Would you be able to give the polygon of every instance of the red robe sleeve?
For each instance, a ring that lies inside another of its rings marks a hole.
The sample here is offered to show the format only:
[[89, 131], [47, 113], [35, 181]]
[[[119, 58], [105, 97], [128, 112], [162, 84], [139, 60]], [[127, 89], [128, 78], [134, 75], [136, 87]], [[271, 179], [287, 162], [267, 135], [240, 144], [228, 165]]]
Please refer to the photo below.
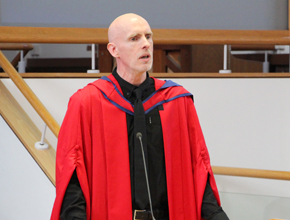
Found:
[[211, 166], [210, 161], [209, 153], [207, 148], [202, 130], [199, 121], [195, 107], [191, 99], [187, 98], [188, 118], [189, 138], [192, 151], [191, 150], [193, 161], [193, 172], [194, 184], [198, 216], [201, 216], [201, 211], [202, 201], [207, 181], [208, 178], [215, 197], [220, 206], [220, 200], [216, 184]]
[[164, 104], [164, 111], [160, 111], [160, 115], [162, 120], [162, 125], [164, 141], [167, 183], [168, 193], [168, 199], [170, 218], [175, 219], [186, 219], [201, 220], [201, 210], [203, 198], [208, 176], [209, 176], [211, 187], [219, 205], [220, 203], [217, 189], [211, 168], [209, 156], [202, 131], [199, 122], [192, 98], [187, 96]]
[[[69, 102], [68, 109], [64, 119], [59, 133], [56, 157], [56, 197], [51, 217], [51, 220], [59, 220], [60, 213], [63, 199], [66, 189], [73, 173], [75, 169], [85, 198], [88, 205], [90, 197], [89, 194], [89, 190], [86, 171], [84, 163], [84, 159], [83, 144], [89, 139], [88, 135], [91, 135], [85, 130], [89, 129], [82, 123], [87, 119], [87, 115], [83, 107], [84, 101], [82, 95], [82, 91], [79, 91], [72, 96]], [[89, 208], [91, 207], [87, 206], [86, 210], [88, 218], [90, 212]]]

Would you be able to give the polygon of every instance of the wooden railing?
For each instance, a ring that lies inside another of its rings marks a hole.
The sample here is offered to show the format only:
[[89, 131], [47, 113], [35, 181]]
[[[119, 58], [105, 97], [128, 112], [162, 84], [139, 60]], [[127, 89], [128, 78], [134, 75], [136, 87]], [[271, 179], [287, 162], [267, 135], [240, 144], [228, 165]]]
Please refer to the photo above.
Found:
[[[167, 29], [152, 29], [153, 33], [153, 39], [155, 44], [187, 45], [196, 44], [227, 44], [231, 45], [233, 44], [240, 45], [238, 44], [249, 45], [265, 45], [269, 44], [274, 45], [290, 45], [290, 35], [288, 30], [211, 30]], [[63, 43], [70, 44], [68, 43], [81, 44], [93, 44], [91, 43], [105, 44], [108, 42], [107, 35], [107, 28], [63, 28], [41, 27], [12, 27], [0, 26], [0, 43]]]
[[7, 59], [1, 51], [0, 52], [0, 65], [5, 71], [18, 88], [29, 102], [39, 115], [42, 119], [47, 125], [57, 138], [58, 134], [60, 127], [58, 124], [48, 111], [37, 97], [26, 83]]
[[290, 172], [284, 171], [274, 171], [270, 170], [254, 169], [240, 168], [226, 167], [214, 166], [212, 167], [214, 174], [219, 175], [238, 176], [243, 177], [262, 178], [268, 179], [285, 180], [290, 180]]
[[[220, 44], [267, 45], [290, 45], [290, 36], [289, 31], [253, 31], [231, 30], [180, 30], [158, 29], [153, 29], [154, 37], [154, 43], [159, 44]], [[95, 43], [107, 43], [107, 29], [89, 28], [43, 28], [21, 27], [0, 27], [0, 43], [76, 43], [80, 44]], [[50, 114], [14, 68], [0, 50], [0, 65], [13, 81], [56, 136], [58, 136], [59, 126]], [[220, 167], [213, 166], [214, 173], [221, 175], [226, 175], [250, 177], [263, 178], [290, 180], [290, 172], [263, 170], [258, 170], [238, 168]], [[187, 77], [191, 74], [179, 74], [179, 76]], [[282, 75], [280, 77], [289, 77], [289, 74]], [[159, 77], [167, 77], [164, 75], [160, 74]], [[244, 74], [237, 76], [242, 78]], [[94, 75], [86, 75], [91, 78]], [[5, 77], [4, 73], [1, 77]], [[208, 77], [212, 77], [209, 73]], [[56, 79], [59, 76], [55, 75]]]

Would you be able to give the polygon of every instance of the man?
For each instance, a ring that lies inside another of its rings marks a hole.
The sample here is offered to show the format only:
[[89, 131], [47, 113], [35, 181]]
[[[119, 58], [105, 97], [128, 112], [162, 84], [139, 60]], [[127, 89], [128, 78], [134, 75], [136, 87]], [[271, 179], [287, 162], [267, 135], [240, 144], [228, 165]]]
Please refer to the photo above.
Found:
[[51, 219], [90, 219], [94, 220], [117, 219], [127, 220], [138, 219], [178, 220], [183, 219], [197, 220], [202, 219], [228, 219], [220, 206], [218, 194], [209, 159], [208, 153], [190, 93], [180, 86], [170, 81], [163, 81], [148, 77], [147, 71], [151, 69], [153, 57], [153, 34], [147, 21], [143, 18], [135, 14], [125, 14], [115, 19], [110, 26], [108, 33], [109, 40], [108, 49], [112, 56], [116, 58], [117, 67], [109, 77], [103, 77], [80, 90], [71, 97], [68, 109], [60, 131], [57, 150], [56, 183], [56, 198]]

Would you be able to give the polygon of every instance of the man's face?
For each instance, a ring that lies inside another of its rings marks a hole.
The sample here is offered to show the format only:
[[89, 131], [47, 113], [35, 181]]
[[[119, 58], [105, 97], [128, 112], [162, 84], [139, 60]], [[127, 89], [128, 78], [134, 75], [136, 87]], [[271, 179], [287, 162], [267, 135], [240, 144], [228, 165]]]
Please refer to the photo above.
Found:
[[152, 32], [148, 23], [144, 19], [136, 18], [131, 18], [127, 23], [122, 25], [122, 29], [117, 37], [116, 41], [116, 45], [119, 55], [117, 58], [117, 64], [118, 70], [121, 70], [131, 74], [136, 74], [143, 73], [151, 69], [153, 61], [153, 47]]

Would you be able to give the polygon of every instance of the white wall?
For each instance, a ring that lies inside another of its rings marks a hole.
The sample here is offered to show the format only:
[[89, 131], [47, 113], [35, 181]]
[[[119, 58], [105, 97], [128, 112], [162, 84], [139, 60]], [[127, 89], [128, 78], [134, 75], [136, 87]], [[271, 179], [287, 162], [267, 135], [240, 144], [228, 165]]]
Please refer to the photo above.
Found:
[[[290, 101], [289, 97], [290, 91], [290, 79], [280, 79], [175, 79], [176, 82], [183, 85], [194, 94], [196, 107], [211, 157], [212, 165], [289, 171], [290, 167], [289, 157], [290, 153]], [[216, 179], [222, 198], [224, 208], [229, 210], [232, 219], [265, 219], [270, 216], [279, 217], [278, 215], [290, 215], [289, 210], [282, 209], [285, 204], [289, 204], [290, 194], [290, 182], [286, 181], [220, 176], [216, 175]], [[63, 119], [69, 98], [74, 92], [95, 79], [25, 79], [28, 84], [60, 124]], [[17, 89], [9, 79], [4, 79], [3, 82], [34, 120], [39, 128], [42, 129], [43, 123], [24, 99]], [[51, 144], [56, 147], [56, 140], [49, 131], [48, 138]], [[9, 162], [9, 157], [4, 157], [3, 163]], [[253, 218], [247, 218], [252, 214]], [[249, 207], [253, 210], [248, 212]], [[268, 207], [272, 206], [273, 210]]]
[[7, 220], [46, 220], [50, 218], [50, 215], [55, 196], [55, 188], [30, 155], [0, 115], [0, 168], [1, 166], [0, 173], [0, 219]]

